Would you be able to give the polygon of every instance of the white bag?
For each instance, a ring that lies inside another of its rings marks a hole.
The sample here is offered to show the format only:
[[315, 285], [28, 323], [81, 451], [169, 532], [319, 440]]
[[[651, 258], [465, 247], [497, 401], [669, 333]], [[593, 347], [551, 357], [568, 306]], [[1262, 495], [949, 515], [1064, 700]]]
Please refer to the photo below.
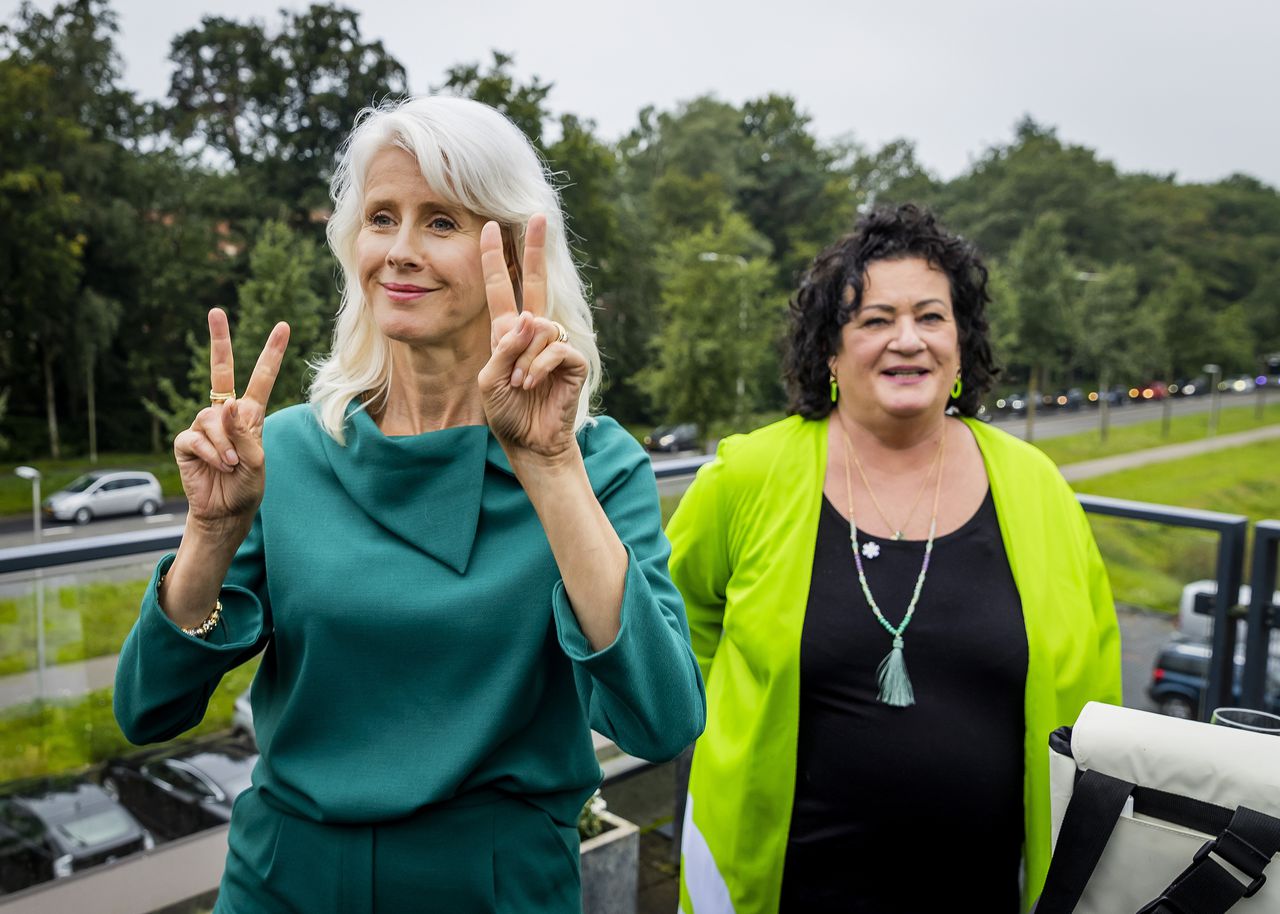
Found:
[[1090, 702], [1072, 728], [1062, 728], [1050, 738], [1050, 775], [1054, 855], [1036, 914], [1219, 914], [1280, 914], [1280, 862], [1264, 872], [1280, 849], [1280, 737]]

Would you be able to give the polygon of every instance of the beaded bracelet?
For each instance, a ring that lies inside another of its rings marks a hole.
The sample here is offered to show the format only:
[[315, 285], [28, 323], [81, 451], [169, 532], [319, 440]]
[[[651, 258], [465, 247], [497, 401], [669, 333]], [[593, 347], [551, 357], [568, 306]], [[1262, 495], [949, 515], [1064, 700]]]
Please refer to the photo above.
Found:
[[[199, 625], [191, 628], [182, 628], [183, 634], [204, 640], [208, 635], [219, 623], [223, 607], [220, 600], [216, 600], [214, 608], [206, 620]], [[161, 575], [157, 583], [157, 597], [167, 575]]]
[[222, 609], [221, 600], [216, 600], [214, 608], [208, 618], [198, 626], [191, 628], [183, 628], [184, 634], [201, 639], [206, 639], [208, 635], [218, 624], [220, 620]]

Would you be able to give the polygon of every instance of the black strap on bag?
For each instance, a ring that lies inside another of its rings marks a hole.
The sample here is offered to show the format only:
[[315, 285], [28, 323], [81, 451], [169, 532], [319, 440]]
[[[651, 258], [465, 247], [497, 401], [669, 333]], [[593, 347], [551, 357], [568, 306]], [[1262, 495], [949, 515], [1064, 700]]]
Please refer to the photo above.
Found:
[[[1266, 881], [1265, 868], [1275, 854], [1280, 851], [1280, 820], [1242, 806], [1235, 811], [1227, 828], [1197, 851], [1191, 864], [1155, 899], [1143, 907], [1137, 914], [1223, 914], [1242, 898], [1253, 897]], [[1218, 861], [1224, 861], [1245, 875], [1251, 881], [1243, 882]]]
[[[1092, 770], [1079, 773], [1065, 814], [1043, 892], [1034, 910], [1036, 914], [1071, 914], [1079, 901], [1129, 797], [1134, 797], [1134, 811], [1216, 836], [1197, 851], [1190, 865], [1156, 898], [1139, 910], [1138, 914], [1223, 914], [1242, 898], [1254, 896], [1266, 881], [1265, 869], [1272, 856], [1280, 851], [1280, 819], [1243, 807], [1232, 810], [1192, 798], [1135, 785]], [[1052, 735], [1050, 743], [1056, 750], [1070, 756], [1068, 727]], [[1223, 860], [1250, 878], [1245, 883], [1218, 861]]]
[[1071, 914], [1075, 909], [1112, 833], [1127, 800], [1134, 790], [1134, 784], [1088, 769], [1077, 778], [1071, 799], [1066, 809], [1044, 888], [1035, 909], [1035, 914]]

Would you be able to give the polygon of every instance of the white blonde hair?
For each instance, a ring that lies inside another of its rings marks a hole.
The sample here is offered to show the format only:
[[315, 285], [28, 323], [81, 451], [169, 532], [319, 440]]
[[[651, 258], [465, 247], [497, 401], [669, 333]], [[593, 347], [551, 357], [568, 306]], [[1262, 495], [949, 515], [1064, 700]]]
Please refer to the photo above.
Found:
[[373, 402], [385, 397], [390, 387], [392, 365], [390, 343], [375, 323], [364, 296], [357, 268], [356, 240], [363, 225], [364, 189], [372, 159], [382, 150], [394, 146], [415, 155], [427, 184], [447, 202], [503, 225], [515, 241], [516, 251], [523, 252], [525, 226], [534, 213], [543, 213], [547, 221], [546, 255], [547, 283], [546, 317], [565, 326], [570, 344], [587, 358], [590, 371], [578, 406], [575, 429], [589, 421], [589, 404], [600, 382], [601, 369], [590, 307], [569, 247], [558, 194], [542, 161], [522, 132], [502, 114], [487, 105], [467, 99], [434, 95], [362, 110], [344, 147], [330, 190], [335, 205], [326, 230], [328, 242], [341, 267], [341, 302], [336, 319], [331, 353], [315, 365], [316, 373], [310, 389], [310, 402], [324, 430], [342, 444], [347, 406], [358, 396]]

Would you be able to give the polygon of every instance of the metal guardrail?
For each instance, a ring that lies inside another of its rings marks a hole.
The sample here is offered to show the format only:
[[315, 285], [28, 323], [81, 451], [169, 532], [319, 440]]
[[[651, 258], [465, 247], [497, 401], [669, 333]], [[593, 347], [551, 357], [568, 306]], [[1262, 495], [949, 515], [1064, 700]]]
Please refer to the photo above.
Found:
[[[1227, 514], [1196, 509], [1157, 505], [1091, 495], [1077, 495], [1078, 499], [1087, 512], [1166, 525], [1208, 530], [1218, 535], [1216, 574], [1217, 594], [1237, 594], [1242, 583], [1243, 561], [1249, 520], [1241, 515]], [[1209, 676], [1200, 711], [1202, 719], [1214, 708], [1236, 704], [1232, 694], [1233, 668], [1237, 627], [1230, 615], [1233, 601], [1215, 600], [1213, 606], [1214, 621]]]
[[1255, 525], [1250, 581], [1250, 600], [1247, 612], [1248, 631], [1245, 653], [1245, 666], [1242, 687], [1242, 703], [1247, 707], [1260, 708], [1264, 706], [1269, 650], [1272, 630], [1280, 627], [1280, 608], [1271, 603], [1277, 582], [1277, 556], [1280, 549], [1280, 520], [1263, 520]]

